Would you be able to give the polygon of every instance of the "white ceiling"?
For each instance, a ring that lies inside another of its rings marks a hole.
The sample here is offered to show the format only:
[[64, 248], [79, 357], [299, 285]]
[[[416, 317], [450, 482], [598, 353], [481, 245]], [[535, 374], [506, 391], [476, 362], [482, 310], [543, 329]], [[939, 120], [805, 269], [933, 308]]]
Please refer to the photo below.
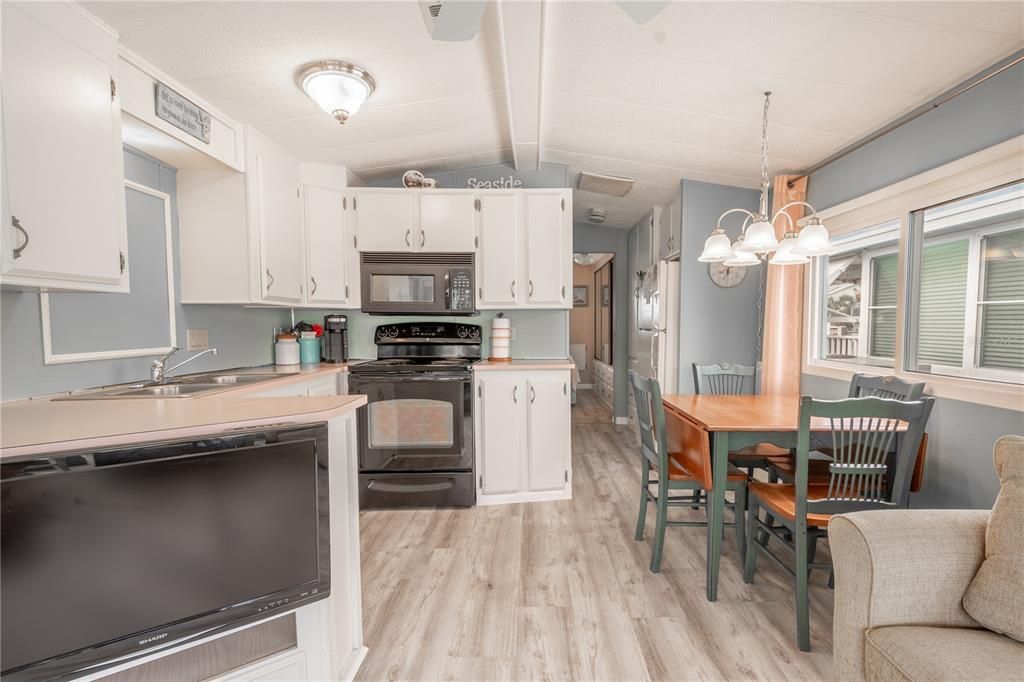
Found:
[[[541, 71], [535, 78], [540, 97], [539, 154], [541, 161], [568, 164], [573, 177], [581, 170], [636, 178], [635, 188], [624, 198], [576, 192], [575, 210], [580, 219], [595, 205], [607, 209], [609, 225], [629, 226], [652, 206], [670, 201], [682, 177], [756, 188], [758, 184], [761, 92], [772, 89], [770, 152], [772, 174], [803, 169], [903, 114], [1024, 45], [1024, 2], [849, 2], [781, 3], [674, 2], [648, 24], [638, 26], [612, 1], [547, 1], [544, 8]], [[475, 40], [459, 43], [434, 42], [427, 34], [416, 1], [388, 2], [88, 2], [85, 6], [120, 31], [122, 42], [234, 118], [253, 125], [302, 160], [345, 164], [360, 179], [370, 180], [412, 167], [439, 170], [513, 160], [513, 142], [520, 148], [524, 119], [522, 99], [510, 105], [505, 72], [521, 85], [516, 47], [529, 41], [520, 33], [530, 24], [489, 8]], [[295, 71], [304, 63], [325, 58], [346, 59], [370, 70], [378, 88], [361, 112], [342, 127], [322, 112], [294, 84]]]

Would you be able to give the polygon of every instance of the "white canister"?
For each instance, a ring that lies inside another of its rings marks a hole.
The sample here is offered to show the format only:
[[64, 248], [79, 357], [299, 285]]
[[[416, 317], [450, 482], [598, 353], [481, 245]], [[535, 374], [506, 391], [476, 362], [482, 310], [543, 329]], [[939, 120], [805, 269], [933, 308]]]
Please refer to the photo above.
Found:
[[500, 316], [492, 319], [491, 350], [491, 360], [511, 360], [511, 330], [510, 319]]
[[300, 348], [296, 337], [291, 334], [279, 334], [275, 344], [275, 365], [296, 365], [300, 364]]

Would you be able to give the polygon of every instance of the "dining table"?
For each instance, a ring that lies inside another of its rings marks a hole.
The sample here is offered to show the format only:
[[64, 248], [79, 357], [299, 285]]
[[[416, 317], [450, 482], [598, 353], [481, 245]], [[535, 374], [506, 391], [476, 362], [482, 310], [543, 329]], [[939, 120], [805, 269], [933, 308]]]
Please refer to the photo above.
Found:
[[[769, 444], [785, 450], [795, 449], [797, 444], [800, 404], [800, 396], [795, 394], [731, 395], [682, 395], [667, 394], [662, 396], [666, 417], [666, 427], [669, 451], [684, 456], [708, 494], [708, 530], [706, 580], [707, 600], [717, 601], [719, 569], [722, 550], [725, 506], [725, 485], [729, 453], [760, 444]], [[828, 418], [811, 418], [811, 432], [822, 434], [832, 429]], [[757, 540], [749, 537], [748, 542]]]

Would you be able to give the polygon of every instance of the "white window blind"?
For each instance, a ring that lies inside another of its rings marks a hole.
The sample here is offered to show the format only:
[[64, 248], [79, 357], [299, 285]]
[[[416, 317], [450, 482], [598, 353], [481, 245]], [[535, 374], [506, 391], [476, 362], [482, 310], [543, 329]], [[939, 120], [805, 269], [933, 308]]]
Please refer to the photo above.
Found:
[[979, 301], [980, 314], [979, 366], [1015, 370], [1024, 370], [1024, 230], [1019, 229], [986, 237], [982, 244], [984, 270], [983, 275], [982, 294]]
[[960, 367], [963, 363], [964, 331], [966, 304], [969, 242], [967, 238], [924, 246], [922, 255], [918, 331], [918, 362]]
[[897, 254], [888, 254], [875, 257], [871, 260], [871, 304], [869, 308], [869, 355], [884, 358], [893, 358], [895, 346], [896, 312], [898, 268]]

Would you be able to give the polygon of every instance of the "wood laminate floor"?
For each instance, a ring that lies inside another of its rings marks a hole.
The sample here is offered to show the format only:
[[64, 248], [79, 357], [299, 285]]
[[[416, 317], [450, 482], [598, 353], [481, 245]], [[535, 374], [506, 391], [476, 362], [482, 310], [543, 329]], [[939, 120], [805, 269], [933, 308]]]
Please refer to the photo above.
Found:
[[[608, 407], [589, 391], [582, 390], [573, 413], [574, 500], [450, 510], [371, 511], [361, 514], [364, 633], [369, 653], [358, 674], [360, 680], [550, 680], [830, 679], [832, 594], [825, 586], [825, 575], [813, 574], [811, 597], [812, 653], [796, 649], [793, 589], [790, 577], [762, 558], [754, 585], [744, 585], [730, 528], [722, 561], [718, 602], [705, 601], [705, 529], [669, 527], [661, 574], [648, 572], [653, 512], [643, 542], [632, 539], [639, 498], [639, 470], [634, 433], [627, 427], [612, 425]], [[688, 509], [672, 511], [682, 515], [703, 514]]]

